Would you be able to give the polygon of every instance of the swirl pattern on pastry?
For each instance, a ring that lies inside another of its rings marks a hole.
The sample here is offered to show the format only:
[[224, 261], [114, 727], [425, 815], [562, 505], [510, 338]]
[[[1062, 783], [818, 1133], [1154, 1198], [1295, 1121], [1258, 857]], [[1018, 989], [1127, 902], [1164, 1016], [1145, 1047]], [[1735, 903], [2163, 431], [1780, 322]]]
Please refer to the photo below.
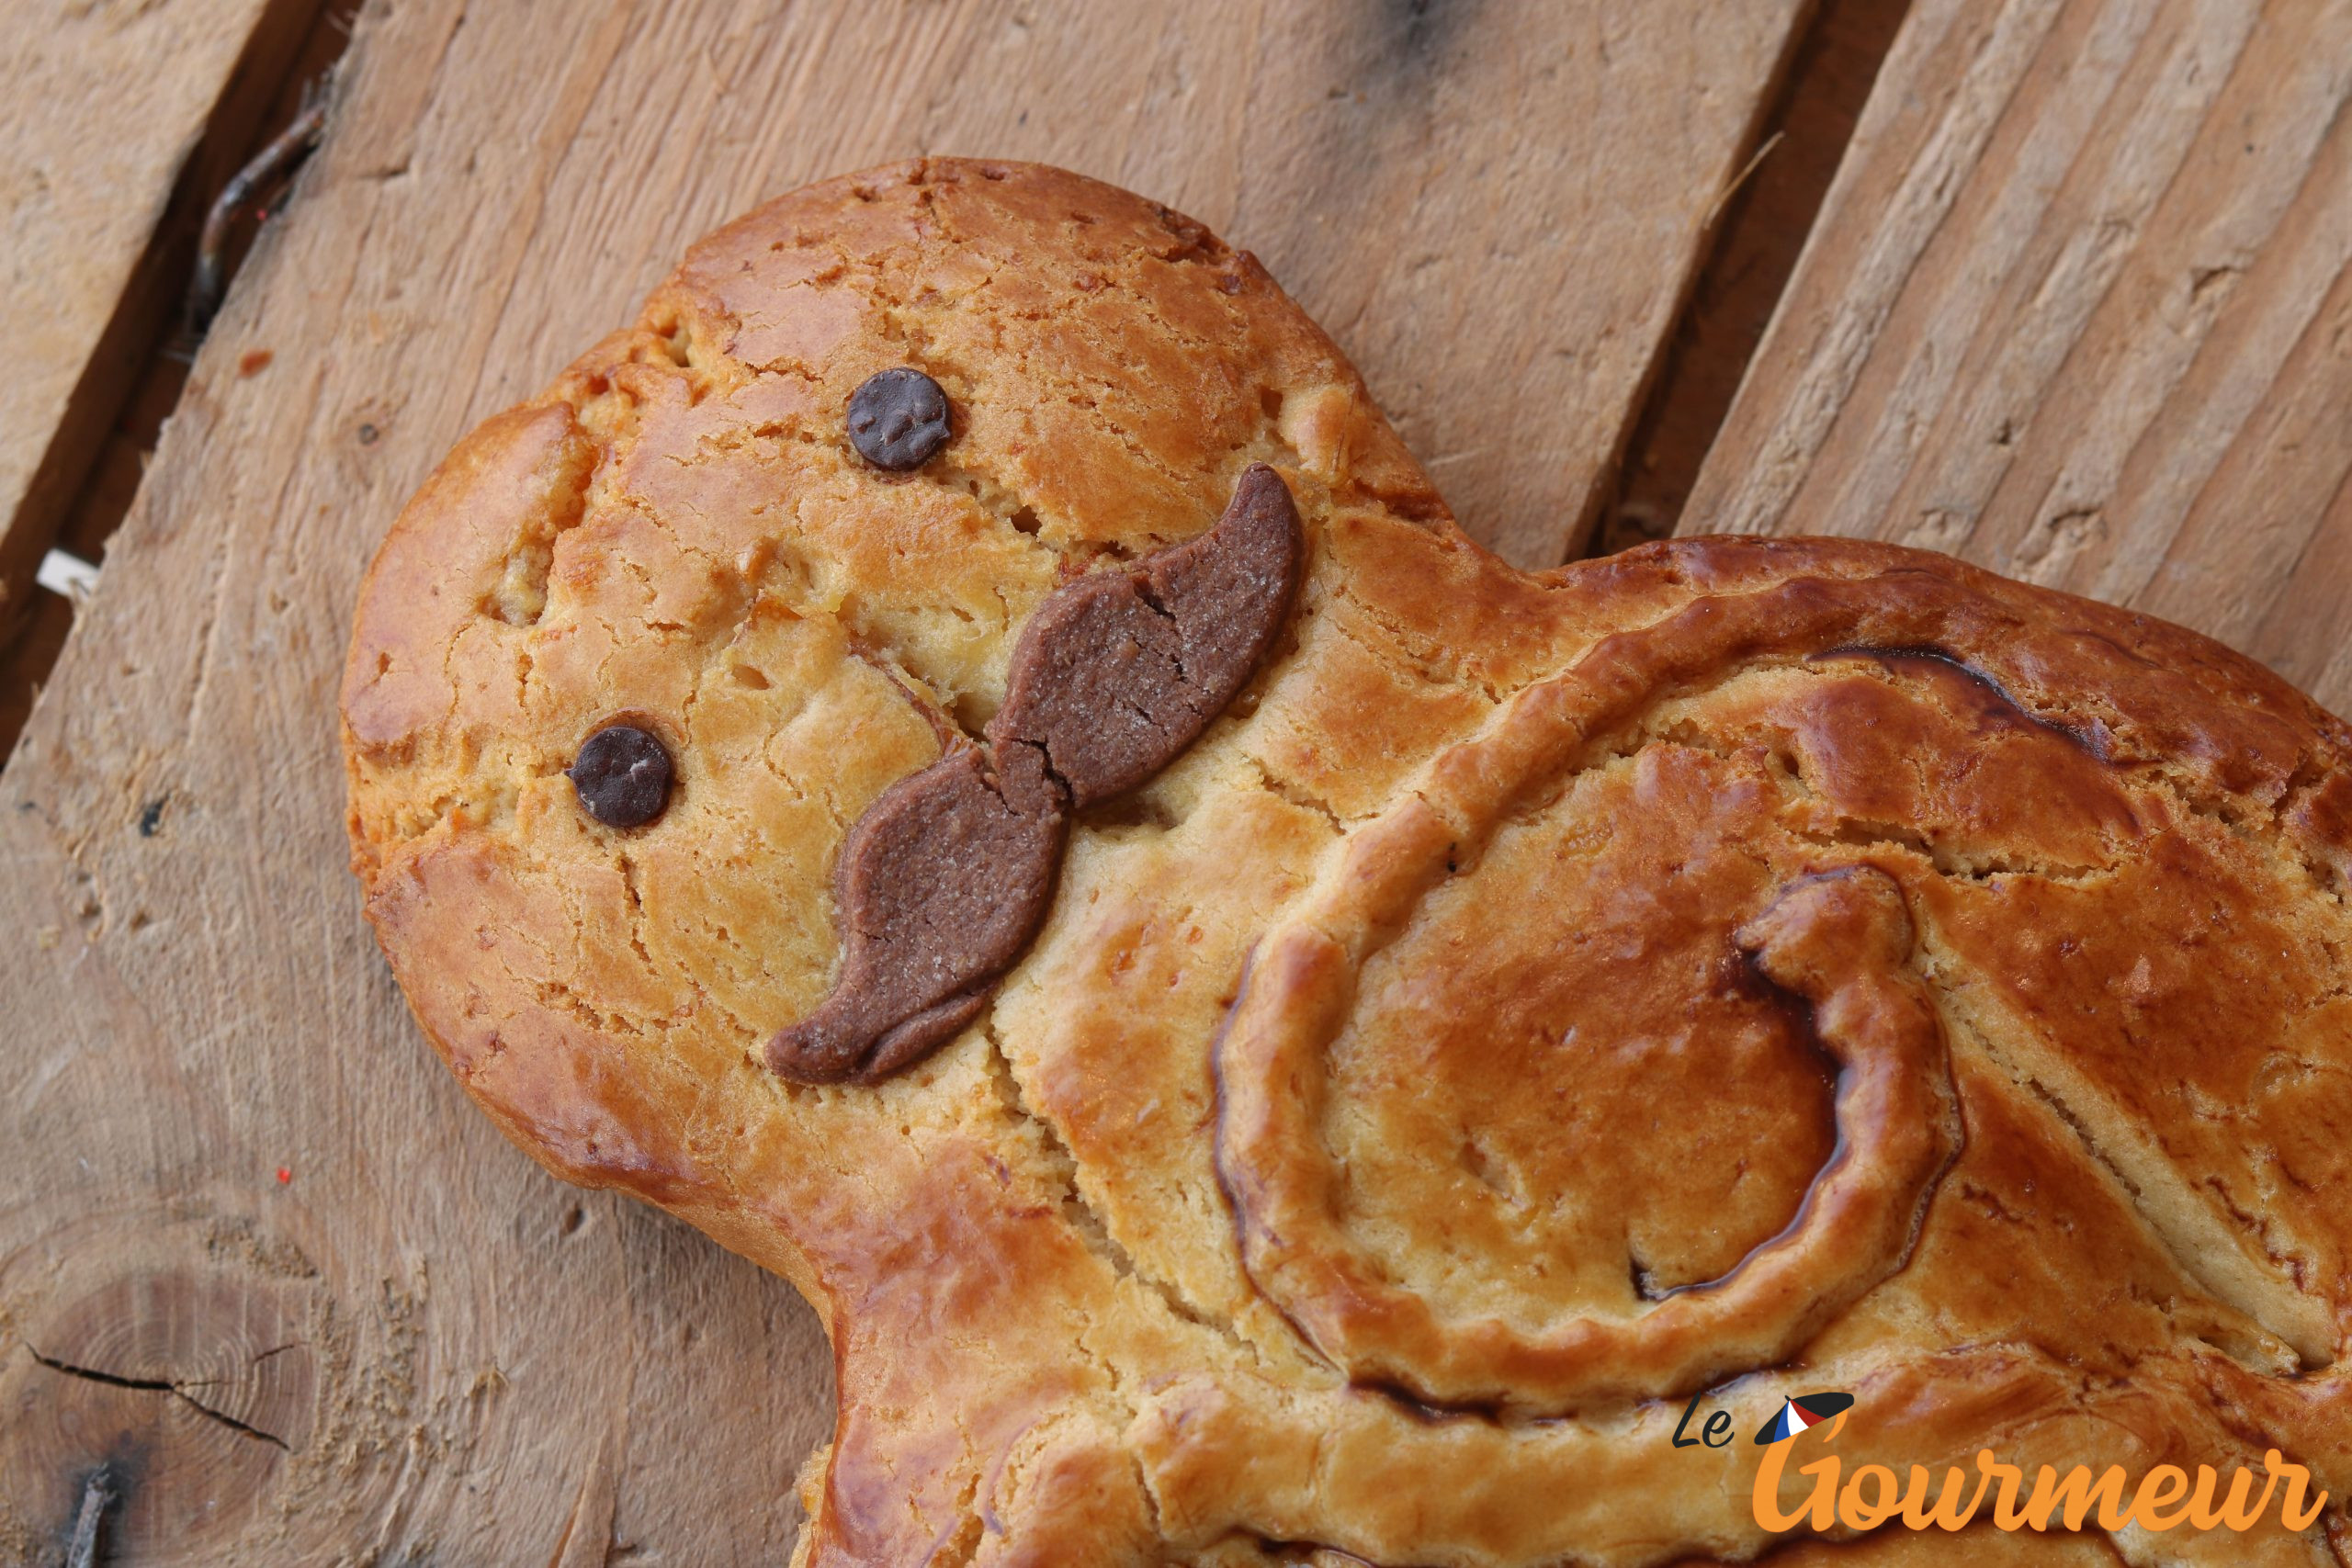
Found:
[[[1675, 1449], [1685, 1390], [1754, 1427], [1786, 1393], [1850, 1391], [1846, 1462], [1967, 1466], [1981, 1447], [2033, 1462], [2245, 1464], [2278, 1446], [2336, 1497], [2324, 1528], [2352, 1540], [2352, 733], [2264, 669], [2188, 632], [1917, 552], [1840, 541], [1682, 540], [1531, 575], [1464, 537], [1344, 357], [1250, 257], [1168, 209], [1056, 170], [930, 159], [797, 191], [700, 242], [636, 322], [459, 445], [395, 523], [362, 591], [342, 694], [353, 857], [381, 944], [430, 1043], [503, 1131], [561, 1178], [642, 1196], [799, 1286], [833, 1336], [840, 1400], [832, 1440], [804, 1473], [801, 1564], [1085, 1562], [1256, 1568], [1306, 1562], [1648, 1568], [1777, 1551], [1746, 1506], [1756, 1448]], [[770, 1041], [820, 1016], [859, 943], [904, 914], [974, 957], [827, 1024], [801, 1077], [770, 1070]], [[856, 389], [899, 367], [937, 386], [950, 436], [905, 470], [869, 462], [844, 424]], [[585, 809], [581, 743], [619, 716], [660, 743], [671, 777], [615, 825]], [[1032, 664], [1131, 643], [1147, 694], [1117, 734], [1031, 680]], [[853, 883], [937, 832], [1012, 879], [984, 890], [941, 874], [878, 922]], [[2185, 1563], [2309, 1565], [2332, 1549], [2321, 1536], [2180, 1532], [2165, 1548]], [[1275, 595], [1283, 531], [1251, 525], [1250, 550], [1194, 549], [1241, 491], [1294, 508], [1295, 582]], [[1907, 1536], [1793, 1547], [1792, 1562], [1910, 1563]], [[2111, 1547], [2058, 1534], [1999, 1538], [2003, 1563], [2077, 1562]]]

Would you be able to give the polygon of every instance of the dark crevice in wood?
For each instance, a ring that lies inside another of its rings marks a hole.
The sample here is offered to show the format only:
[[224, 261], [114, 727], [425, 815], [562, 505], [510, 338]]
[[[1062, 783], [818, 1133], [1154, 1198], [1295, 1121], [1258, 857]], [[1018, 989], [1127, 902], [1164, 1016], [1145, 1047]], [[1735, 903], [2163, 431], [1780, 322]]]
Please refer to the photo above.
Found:
[[1753, 146], [1762, 150], [1747, 177], [1726, 200], [1714, 238], [1634, 427], [1613, 484], [1585, 553], [1597, 557], [1674, 533], [1700, 469], [1793, 270], [1878, 74], [1909, 6], [1909, 0], [1822, 0], [1795, 49], [1774, 102], [1759, 124]]
[[[201, 141], [187, 160], [166, 209], [69, 401], [69, 411], [45, 454], [13, 526], [0, 519], [0, 575], [9, 586], [0, 602], [0, 767], [11, 753], [41, 684], [62, 649], [74, 614], [68, 600], [31, 585], [40, 558], [52, 547], [96, 564], [135, 496], [142, 469], [185, 387], [198, 338], [189, 329], [184, 307], [205, 215], [216, 197], [249, 159], [300, 114], [302, 90], [332, 72], [348, 45], [358, 0], [277, 0], [228, 79]], [[249, 250], [258, 225], [250, 215], [234, 231], [225, 258], [230, 276]]]
[[28, 1346], [28, 1352], [38, 1364], [60, 1374], [126, 1390], [162, 1393], [180, 1400], [205, 1417], [243, 1436], [290, 1451], [290, 1448], [285, 1439], [201, 1403], [187, 1393], [185, 1385], [166, 1380], [133, 1378], [80, 1366], [50, 1357]]

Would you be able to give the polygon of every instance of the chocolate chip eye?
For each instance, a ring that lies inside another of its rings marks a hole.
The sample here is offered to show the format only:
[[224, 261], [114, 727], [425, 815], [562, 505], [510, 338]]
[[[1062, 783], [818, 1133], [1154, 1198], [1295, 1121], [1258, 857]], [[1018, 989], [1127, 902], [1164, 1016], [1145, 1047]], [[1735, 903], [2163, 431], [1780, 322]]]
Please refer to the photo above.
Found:
[[582, 744], [573, 764], [566, 771], [586, 812], [603, 825], [622, 829], [638, 827], [659, 817], [667, 806], [673, 775], [672, 759], [660, 739], [647, 730], [627, 724], [613, 724], [595, 732]]
[[884, 370], [869, 378], [853, 393], [848, 405], [848, 429], [852, 444], [867, 461], [885, 469], [902, 471], [918, 468], [943, 448], [950, 437], [947, 396], [935, 380], [919, 370], [904, 367]]

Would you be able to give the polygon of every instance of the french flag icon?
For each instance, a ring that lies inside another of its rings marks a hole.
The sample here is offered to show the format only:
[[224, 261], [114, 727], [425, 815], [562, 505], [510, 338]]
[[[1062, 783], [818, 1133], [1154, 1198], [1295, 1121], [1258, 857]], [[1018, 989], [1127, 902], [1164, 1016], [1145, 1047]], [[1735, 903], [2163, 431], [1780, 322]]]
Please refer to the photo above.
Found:
[[1839, 1392], [1824, 1392], [1788, 1398], [1779, 1412], [1759, 1429], [1755, 1439], [1757, 1444], [1765, 1445], [1792, 1438], [1815, 1425], [1843, 1414], [1854, 1404], [1851, 1394]]

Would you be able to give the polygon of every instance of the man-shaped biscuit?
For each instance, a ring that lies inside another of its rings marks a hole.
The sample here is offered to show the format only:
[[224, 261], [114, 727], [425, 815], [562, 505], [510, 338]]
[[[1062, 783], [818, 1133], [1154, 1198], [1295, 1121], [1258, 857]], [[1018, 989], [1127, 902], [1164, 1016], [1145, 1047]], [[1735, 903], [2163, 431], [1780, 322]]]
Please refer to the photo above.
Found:
[[[2256, 666], [2184, 631], [1911, 551], [1838, 542], [1678, 542], [1530, 577], [1468, 542], [1338, 352], [1247, 256], [1165, 209], [1055, 170], [932, 160], [797, 192], [703, 241], [632, 327], [462, 443], [401, 517], [367, 581], [344, 691], [355, 859], [383, 946], [435, 1047], [503, 1130], [561, 1177], [642, 1195], [796, 1282], [823, 1315], [840, 1357], [838, 1431], [808, 1476], [804, 1562], [1648, 1564], [1753, 1556], [1771, 1544], [1747, 1506], [1758, 1449], [1671, 1441], [1694, 1394], [1753, 1428], [1792, 1394], [1850, 1391], [1844, 1464], [2261, 1465], [2270, 1447], [2352, 1493], [2352, 1402], [2339, 1369], [2352, 1316], [2352, 781], [2344, 727]], [[2339, 1502], [2317, 1527], [2166, 1535], [2167, 1562], [2312, 1563], [2347, 1537]], [[1972, 1562], [2075, 1562], [2096, 1542], [1976, 1531]], [[1820, 1549], [1824, 1561], [1912, 1562], [1900, 1529]]]

